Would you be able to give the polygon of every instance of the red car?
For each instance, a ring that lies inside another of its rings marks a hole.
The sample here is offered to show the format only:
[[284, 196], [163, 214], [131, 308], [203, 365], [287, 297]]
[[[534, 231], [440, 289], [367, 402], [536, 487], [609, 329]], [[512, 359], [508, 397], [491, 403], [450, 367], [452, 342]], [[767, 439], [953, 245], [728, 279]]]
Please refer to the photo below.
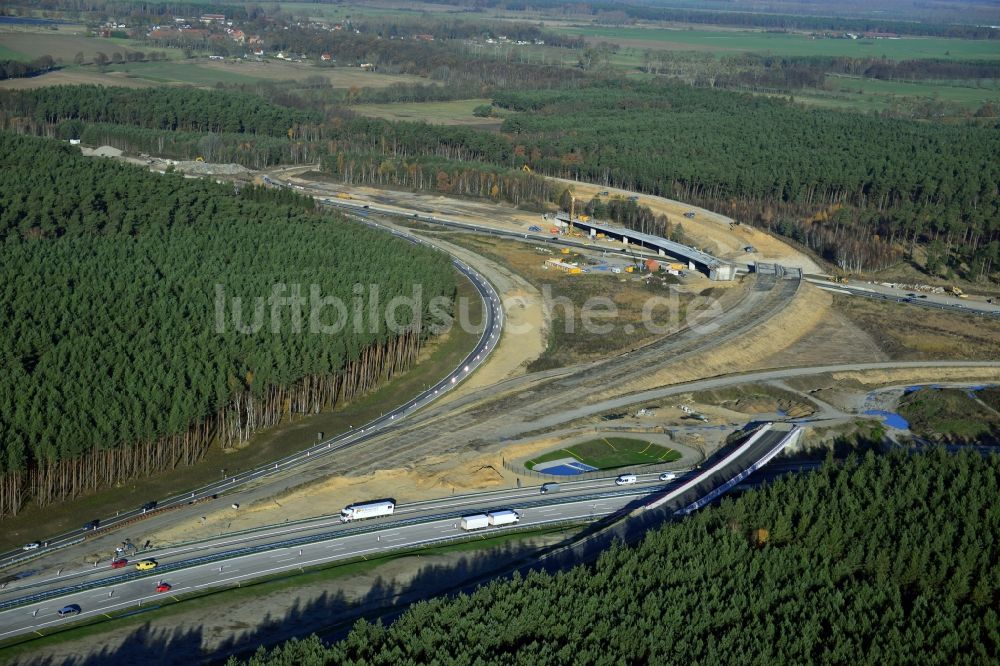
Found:
[[111, 561], [111, 568], [122, 568], [126, 566], [128, 562], [126, 558], [118, 558]]
[[172, 586], [169, 583], [162, 582], [157, 585], [156, 590], [158, 592], [166, 592], [170, 591]]

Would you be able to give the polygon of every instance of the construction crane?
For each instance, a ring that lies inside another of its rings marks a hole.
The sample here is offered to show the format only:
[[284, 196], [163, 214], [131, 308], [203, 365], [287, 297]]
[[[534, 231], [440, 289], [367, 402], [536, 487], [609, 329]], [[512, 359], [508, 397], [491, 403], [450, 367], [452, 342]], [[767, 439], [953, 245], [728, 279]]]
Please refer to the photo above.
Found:
[[570, 192], [570, 200], [569, 223], [569, 227], [567, 233], [568, 235], [572, 235], [574, 228], [575, 202], [575, 196]]

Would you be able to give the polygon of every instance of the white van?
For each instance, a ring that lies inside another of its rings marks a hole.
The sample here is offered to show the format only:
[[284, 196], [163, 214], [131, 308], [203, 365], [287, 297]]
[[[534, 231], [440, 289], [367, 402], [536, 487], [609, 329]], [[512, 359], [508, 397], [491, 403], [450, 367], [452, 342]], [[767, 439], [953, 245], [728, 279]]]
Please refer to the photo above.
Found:
[[637, 483], [637, 476], [634, 474], [624, 474], [617, 477], [615, 482], [618, 486], [633, 484]]

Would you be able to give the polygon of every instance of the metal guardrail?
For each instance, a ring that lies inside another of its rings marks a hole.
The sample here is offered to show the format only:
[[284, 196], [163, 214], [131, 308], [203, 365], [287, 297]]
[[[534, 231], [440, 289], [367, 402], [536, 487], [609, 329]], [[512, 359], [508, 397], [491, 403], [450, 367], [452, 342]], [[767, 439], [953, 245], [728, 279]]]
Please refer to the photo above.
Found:
[[27, 554], [9, 561], [3, 565], [6, 566], [28, 561], [45, 554], [67, 547], [78, 544], [86, 540], [85, 537], [80, 537], [69, 542], [57, 544], [46, 548], [33, 551], [29, 554]]
[[[0, 611], [18, 607], [78, 592], [115, 585], [142, 578], [159, 577], [166, 572], [176, 571], [214, 562], [219, 562], [257, 553], [305, 545], [328, 540], [375, 533], [387, 529], [461, 518], [469, 514], [467, 510], [400, 520], [390, 523], [377, 523], [367, 526], [330, 531], [254, 546], [249, 546], [166, 564], [161, 564], [149, 572], [133, 572], [113, 577], [45, 591], [0, 602]], [[648, 489], [635, 488], [616, 492], [605, 492], [568, 497], [566, 502], [547, 502], [540, 500], [503, 505], [503, 507], [522, 510], [563, 503], [577, 503], [607, 498], [648, 494]], [[464, 538], [464, 534], [455, 538]]]
[[686, 515], [705, 506], [764, 466], [775, 456], [789, 444], [790, 440], [798, 437], [801, 429], [796, 425], [780, 442], [752, 465], [696, 501], [676, 511], [674, 515]]

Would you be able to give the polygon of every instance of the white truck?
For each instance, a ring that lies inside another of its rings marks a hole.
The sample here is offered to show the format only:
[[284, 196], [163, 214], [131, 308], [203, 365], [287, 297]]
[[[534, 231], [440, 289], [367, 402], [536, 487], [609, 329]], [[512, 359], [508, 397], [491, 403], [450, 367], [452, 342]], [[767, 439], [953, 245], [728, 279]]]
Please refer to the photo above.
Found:
[[489, 517], [485, 514], [475, 514], [477, 515], [463, 516], [460, 523], [461, 529], [468, 531], [485, 528], [490, 525]]
[[352, 521], [391, 515], [394, 510], [394, 503], [390, 501], [379, 501], [359, 504], [353, 504], [342, 509], [340, 518], [343, 523]]
[[487, 514], [490, 526], [501, 526], [515, 524], [519, 522], [520, 517], [514, 510], [501, 510]]
[[498, 527], [515, 524], [519, 521], [520, 517], [514, 510], [501, 510], [483, 514], [479, 514], [462, 517], [460, 525], [462, 529], [468, 531], [480, 529], [491, 526]]

